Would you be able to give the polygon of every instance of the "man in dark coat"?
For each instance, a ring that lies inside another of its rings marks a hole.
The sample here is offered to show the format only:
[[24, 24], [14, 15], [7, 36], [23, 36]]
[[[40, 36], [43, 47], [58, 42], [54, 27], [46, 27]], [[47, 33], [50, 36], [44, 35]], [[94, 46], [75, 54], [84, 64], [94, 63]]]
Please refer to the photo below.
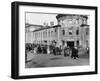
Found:
[[78, 49], [79, 48], [75, 47], [75, 59], [78, 58], [79, 58], [78, 53]]
[[71, 58], [75, 58], [73, 59], [79, 58], [78, 53], [78, 49], [75, 47], [72, 48], [72, 53]]
[[73, 46], [72, 51], [71, 57], [72, 59], [75, 55], [75, 48]]
[[53, 54], [56, 55], [57, 55], [56, 52], [56, 47], [53, 47]]
[[42, 51], [40, 44], [38, 47], [38, 52], [39, 54], [43, 52]]

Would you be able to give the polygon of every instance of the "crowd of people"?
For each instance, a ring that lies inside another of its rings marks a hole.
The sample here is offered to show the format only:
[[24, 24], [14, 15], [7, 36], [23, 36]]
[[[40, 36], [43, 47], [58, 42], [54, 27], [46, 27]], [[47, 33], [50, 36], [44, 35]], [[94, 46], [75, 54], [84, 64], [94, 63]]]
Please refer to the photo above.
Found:
[[[33, 44], [26, 44], [25, 48], [26, 46], [26, 53], [30, 52], [31, 50], [33, 53], [34, 54], [54, 54], [55, 56], [58, 55], [64, 55], [64, 57], [69, 56], [72, 58], [77, 59], [75, 58], [79, 58], [79, 48], [77, 47], [64, 46], [60, 46], [58, 47], [54, 45], [47, 45]], [[89, 53], [89, 49], [87, 47], [86, 51], [87, 55]]]

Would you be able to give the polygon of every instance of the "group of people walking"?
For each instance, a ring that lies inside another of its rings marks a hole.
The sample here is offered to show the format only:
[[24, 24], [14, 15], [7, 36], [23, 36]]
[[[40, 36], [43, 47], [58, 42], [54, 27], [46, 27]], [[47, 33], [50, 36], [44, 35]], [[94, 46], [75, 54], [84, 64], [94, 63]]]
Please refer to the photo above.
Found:
[[54, 54], [55, 56], [58, 55], [64, 55], [64, 57], [69, 56], [72, 58], [77, 59], [75, 58], [79, 58], [78, 52], [78, 48], [76, 47], [64, 46], [66, 47], [59, 46], [61, 47], [57, 47], [53, 45], [48, 45], [50, 46], [46, 45], [27, 45], [26, 48], [27, 51], [33, 51], [34, 54]]

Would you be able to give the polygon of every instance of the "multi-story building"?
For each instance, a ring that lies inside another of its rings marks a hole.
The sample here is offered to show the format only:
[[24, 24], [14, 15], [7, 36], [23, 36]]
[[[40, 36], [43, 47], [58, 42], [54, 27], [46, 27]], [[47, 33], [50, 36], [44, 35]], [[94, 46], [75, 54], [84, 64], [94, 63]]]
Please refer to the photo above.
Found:
[[31, 42], [31, 43], [40, 44], [45, 44], [49, 45], [53, 42], [57, 43], [55, 44], [59, 46], [61, 45], [74, 46], [81, 46], [85, 48], [85, 47], [89, 47], [89, 29], [88, 20], [88, 16], [86, 15], [79, 15], [67, 14], [63, 15], [65, 14], [59, 14], [56, 16], [58, 23], [58, 25], [52, 26], [54, 25], [50, 26], [40, 27], [39, 28], [34, 30], [35, 31], [31, 31], [32, 35], [31, 36], [29, 39], [26, 37], [26, 41], [27, 39], [29, 40], [30, 38]]
[[36, 39], [34, 39], [33, 31], [37, 29], [44, 27], [40, 25], [35, 25], [26, 23], [25, 26], [25, 43], [34, 43], [32, 42]]
[[33, 32], [35, 41], [34, 39], [34, 43], [39, 44], [45, 44], [49, 45], [53, 43], [51, 42], [57, 42], [58, 40], [58, 27], [61, 27], [57, 25], [55, 26], [51, 26], [53, 27], [49, 26], [41, 29], [34, 30]]
[[58, 43], [60, 44], [60, 43], [69, 45], [70, 46], [77, 46], [88, 47], [89, 45], [89, 29], [88, 20], [88, 16], [86, 15], [74, 15], [70, 14], [64, 15], [65, 14], [60, 14], [56, 16], [57, 20], [58, 20], [58, 24], [62, 26], [59, 28], [59, 33], [60, 31], [59, 35], [59, 39]]

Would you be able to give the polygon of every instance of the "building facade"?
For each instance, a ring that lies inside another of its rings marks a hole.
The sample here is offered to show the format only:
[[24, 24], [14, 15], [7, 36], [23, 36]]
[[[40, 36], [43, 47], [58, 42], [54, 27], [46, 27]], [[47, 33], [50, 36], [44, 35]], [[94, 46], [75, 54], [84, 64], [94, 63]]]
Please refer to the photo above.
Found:
[[56, 42], [57, 44], [58, 38], [58, 28], [61, 26], [55, 25], [57, 26], [47, 27], [33, 31], [35, 41], [34, 39], [34, 43], [37, 44], [45, 44], [49, 45], [53, 43], [54, 42]]
[[26, 23], [25, 26], [25, 43], [33, 43], [34, 39], [35, 41], [33, 31], [37, 29], [39, 29], [43, 27], [44, 26], [39, 25], [35, 25]]
[[[58, 22], [58, 25], [53, 26], [39, 27], [40, 28], [33, 30], [35, 31], [29, 31], [30, 35], [30, 37], [28, 36], [26, 36], [26, 41], [27, 39], [32, 41], [28, 41], [35, 44], [44, 44], [49, 45], [53, 43], [54, 42], [55, 42], [57, 46], [66, 45], [71, 47], [76, 46], [80, 46], [85, 47], [83, 48], [89, 47], [89, 29], [88, 20], [88, 16], [84, 15], [77, 15], [65, 14], [67, 15], [62, 14], [58, 14], [56, 17]], [[25, 34], [28, 35], [28, 34], [29, 33]]]
[[61, 44], [59, 43], [63, 44], [66, 44], [68, 46], [80, 46], [85, 47], [83, 48], [89, 47], [89, 29], [88, 20], [88, 16], [84, 15], [73, 15], [69, 14], [65, 15], [64, 14], [60, 14], [56, 16], [57, 20], [58, 20], [58, 24], [62, 26], [59, 28], [59, 33], [60, 31], [59, 35], [59, 39], [58, 43]]

